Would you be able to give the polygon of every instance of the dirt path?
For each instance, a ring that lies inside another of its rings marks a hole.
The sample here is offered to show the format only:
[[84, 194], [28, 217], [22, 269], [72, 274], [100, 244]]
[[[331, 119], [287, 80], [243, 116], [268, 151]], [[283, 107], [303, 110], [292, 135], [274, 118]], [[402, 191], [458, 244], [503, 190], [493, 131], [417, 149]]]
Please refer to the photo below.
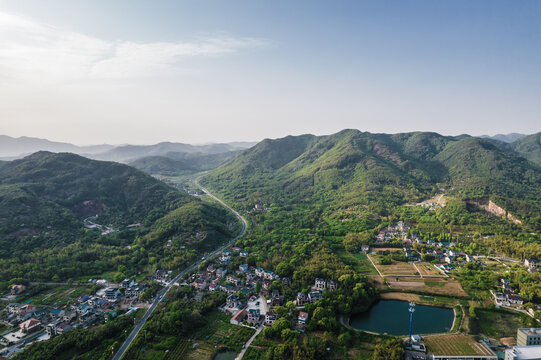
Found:
[[236, 360], [241, 360], [243, 357], [246, 351], [250, 345], [257, 336], [262, 330], [264, 326], [263, 327], [263, 322], [256, 330], [256, 331], [252, 336], [246, 343], [241, 351], [237, 356], [235, 359]]
[[422, 280], [423, 276], [421, 272], [415, 263], [413, 263], [413, 265], [419, 274], [419, 275]]

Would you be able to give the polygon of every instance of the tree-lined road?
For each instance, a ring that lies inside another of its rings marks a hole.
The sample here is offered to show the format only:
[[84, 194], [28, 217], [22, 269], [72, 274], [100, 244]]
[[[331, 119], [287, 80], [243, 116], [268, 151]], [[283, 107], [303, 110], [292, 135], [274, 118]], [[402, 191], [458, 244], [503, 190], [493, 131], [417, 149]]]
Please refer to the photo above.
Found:
[[[120, 360], [137, 336], [160, 302], [176, 282], [189, 273], [198, 268], [198, 266], [206, 260], [200, 259], [182, 271], [163, 288], [157, 295], [151, 305], [143, 316], [136, 325], [122, 345], [113, 357], [112, 360]], [[212, 194], [205, 188], [199, 185], [196, 178], [194, 182], [203, 192], [229, 210], [242, 222], [242, 228], [241, 232], [227, 243], [208, 255], [209, 258], [222, 252], [227, 248], [233, 245], [238, 239], [244, 235], [247, 227], [247, 222], [240, 214], [218, 198]]]

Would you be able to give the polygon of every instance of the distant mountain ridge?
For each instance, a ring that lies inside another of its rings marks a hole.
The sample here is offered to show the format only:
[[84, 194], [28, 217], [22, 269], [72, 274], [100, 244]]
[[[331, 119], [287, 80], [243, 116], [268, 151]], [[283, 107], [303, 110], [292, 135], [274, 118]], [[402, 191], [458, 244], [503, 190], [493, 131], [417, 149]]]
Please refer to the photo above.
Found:
[[511, 143], [524, 137], [528, 135], [525, 134], [515, 133], [511, 133], [507, 134], [497, 134], [493, 136], [485, 135], [478, 136], [481, 138], [486, 138], [500, 141], [508, 143]]
[[107, 151], [115, 147], [114, 146], [105, 144], [101, 145], [79, 146], [68, 143], [49, 141], [51, 140], [23, 136], [16, 138], [4, 135], [0, 135], [0, 158], [7, 158], [9, 159], [20, 158], [39, 151], [64, 152], [69, 152], [81, 154], [92, 154]]
[[163, 156], [150, 156], [140, 158], [127, 164], [136, 168], [149, 174], [155, 174], [169, 176], [174, 176], [190, 174], [213, 169], [231, 159], [241, 151], [232, 151], [215, 154], [194, 153], [172, 152], [167, 153]]
[[166, 156], [171, 153], [179, 153], [192, 154], [199, 153], [208, 155], [213, 154], [219, 154], [244, 149], [252, 143], [243, 143], [195, 145], [180, 143], [163, 142], [153, 145], [128, 145], [116, 147], [108, 151], [99, 154], [95, 154], [90, 157], [99, 160], [103, 160], [123, 162], [130, 162], [144, 157], [153, 156]]
[[46, 139], [42, 139], [29, 137], [22, 137], [16, 138], [4, 135], [0, 135], [0, 159], [5, 160], [11, 160], [18, 159], [39, 151], [62, 152], [69, 152], [84, 156], [92, 159], [109, 161], [126, 162], [134, 161], [140, 158], [148, 156], [163, 156], [171, 152], [216, 154], [239, 150], [248, 148], [256, 144], [255, 142], [236, 142], [217, 144], [194, 145], [181, 143], [163, 142], [152, 145], [124, 145], [118, 146], [105, 144], [101, 145], [79, 146], [68, 143], [50, 141]]

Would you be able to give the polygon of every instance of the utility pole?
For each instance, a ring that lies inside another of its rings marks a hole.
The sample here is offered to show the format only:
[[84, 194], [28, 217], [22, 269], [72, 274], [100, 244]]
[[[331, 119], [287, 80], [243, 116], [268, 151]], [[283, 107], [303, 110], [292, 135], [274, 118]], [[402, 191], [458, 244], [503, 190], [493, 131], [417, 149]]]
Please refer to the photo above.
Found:
[[410, 314], [409, 327], [409, 337], [408, 342], [410, 349], [411, 347], [412, 327], [413, 315], [413, 314], [415, 311], [415, 303], [410, 301], [408, 310]]

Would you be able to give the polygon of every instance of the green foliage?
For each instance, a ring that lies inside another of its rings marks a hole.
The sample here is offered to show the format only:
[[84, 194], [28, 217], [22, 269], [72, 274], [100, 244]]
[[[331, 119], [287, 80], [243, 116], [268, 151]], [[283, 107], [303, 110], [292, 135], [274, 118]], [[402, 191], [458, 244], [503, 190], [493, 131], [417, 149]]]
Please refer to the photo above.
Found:
[[402, 342], [400, 339], [389, 339], [383, 341], [376, 345], [373, 355], [372, 360], [402, 360], [404, 357], [404, 350]]
[[529, 135], [521, 138], [511, 143], [510, 145], [513, 150], [525, 158], [541, 166], [541, 132], [535, 134]]
[[348, 252], [355, 253], [361, 251], [362, 245], [366, 245], [371, 243], [374, 237], [368, 232], [362, 232], [360, 233], [349, 233], [344, 237], [343, 244], [345, 248]]
[[[209, 250], [232, 234], [226, 223], [233, 221], [232, 217], [221, 207], [200, 201], [172, 188], [137, 170], [123, 164], [95, 161], [71, 154], [56, 154], [41, 152], [4, 165], [0, 174], [0, 279], [9, 279], [17, 277], [40, 281], [63, 281], [67, 279], [78, 279], [83, 276], [99, 276], [105, 272], [117, 271], [115, 281], [142, 271], [154, 272], [158, 268], [177, 269], [187, 265], [200, 252]], [[99, 231], [84, 229], [82, 219], [97, 214], [99, 219], [93, 221], [105, 225], [110, 224], [117, 232], [101, 237]], [[141, 223], [142, 227], [126, 228], [131, 223]], [[168, 239], [174, 241], [168, 249], [163, 248]], [[125, 266], [119, 271], [118, 264]]]

